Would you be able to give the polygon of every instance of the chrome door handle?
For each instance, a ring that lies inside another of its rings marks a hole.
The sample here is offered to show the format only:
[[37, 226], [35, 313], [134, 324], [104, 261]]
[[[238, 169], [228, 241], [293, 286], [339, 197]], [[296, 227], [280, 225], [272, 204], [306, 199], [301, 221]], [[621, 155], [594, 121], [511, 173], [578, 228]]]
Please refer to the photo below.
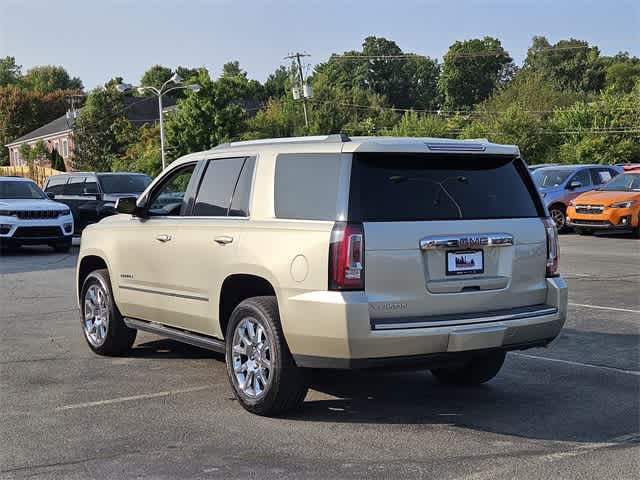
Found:
[[224, 245], [229, 244], [233, 242], [233, 237], [229, 236], [219, 236], [214, 239], [214, 241], [217, 243], [221, 245]]
[[172, 235], [162, 234], [156, 237], [156, 241], [157, 240], [163, 243], [167, 242], [172, 240]]

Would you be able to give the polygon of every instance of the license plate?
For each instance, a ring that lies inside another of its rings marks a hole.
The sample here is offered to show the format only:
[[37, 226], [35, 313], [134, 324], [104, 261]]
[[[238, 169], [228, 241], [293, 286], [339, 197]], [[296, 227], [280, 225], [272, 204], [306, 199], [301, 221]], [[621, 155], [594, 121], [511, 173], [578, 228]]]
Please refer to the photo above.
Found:
[[446, 275], [459, 275], [483, 273], [484, 271], [484, 265], [483, 250], [467, 250], [465, 251], [457, 251], [447, 252]]

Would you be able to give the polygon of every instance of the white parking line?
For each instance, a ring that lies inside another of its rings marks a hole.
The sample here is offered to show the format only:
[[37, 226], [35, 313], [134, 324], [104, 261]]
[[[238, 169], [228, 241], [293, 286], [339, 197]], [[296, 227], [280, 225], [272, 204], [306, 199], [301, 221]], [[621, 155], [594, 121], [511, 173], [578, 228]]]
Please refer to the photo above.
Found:
[[60, 411], [76, 409], [109, 404], [145, 399], [155, 398], [168, 396], [182, 393], [186, 393], [204, 390], [213, 388], [214, 386], [206, 385], [204, 386], [200, 386], [175, 390], [163, 391], [154, 393], [123, 397], [97, 401], [69, 405], [58, 407], [54, 410]]
[[598, 309], [624, 312], [640, 314], [640, 310], [626, 309], [613, 307], [609, 307], [596, 305], [585, 304], [573, 303], [568, 303], [569, 306]]
[[604, 366], [600, 365], [596, 365], [553, 358], [546, 357], [513, 352], [512, 351], [512, 355], [527, 358], [551, 362], [560, 363], [568, 365], [577, 366], [608, 371], [636, 376], [640, 376], [640, 371], [623, 369], [619, 368]]

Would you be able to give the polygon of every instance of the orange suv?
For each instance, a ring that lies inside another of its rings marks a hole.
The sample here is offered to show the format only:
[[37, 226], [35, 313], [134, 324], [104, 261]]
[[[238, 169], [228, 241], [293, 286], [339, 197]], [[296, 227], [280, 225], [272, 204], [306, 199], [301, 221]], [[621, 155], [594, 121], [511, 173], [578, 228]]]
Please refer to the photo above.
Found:
[[584, 193], [571, 201], [567, 210], [567, 225], [573, 227], [580, 234], [588, 234], [598, 229], [633, 229], [636, 234], [640, 236], [640, 169], [629, 171], [617, 176], [599, 189]]

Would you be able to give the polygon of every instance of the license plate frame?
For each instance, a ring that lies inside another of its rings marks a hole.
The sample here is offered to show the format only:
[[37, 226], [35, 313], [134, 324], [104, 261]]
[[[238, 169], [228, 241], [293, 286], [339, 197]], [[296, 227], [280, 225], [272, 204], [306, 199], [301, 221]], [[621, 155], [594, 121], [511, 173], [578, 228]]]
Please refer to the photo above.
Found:
[[484, 251], [480, 249], [476, 250], [466, 250], [446, 251], [445, 270], [447, 276], [456, 276], [478, 274], [484, 273]]

